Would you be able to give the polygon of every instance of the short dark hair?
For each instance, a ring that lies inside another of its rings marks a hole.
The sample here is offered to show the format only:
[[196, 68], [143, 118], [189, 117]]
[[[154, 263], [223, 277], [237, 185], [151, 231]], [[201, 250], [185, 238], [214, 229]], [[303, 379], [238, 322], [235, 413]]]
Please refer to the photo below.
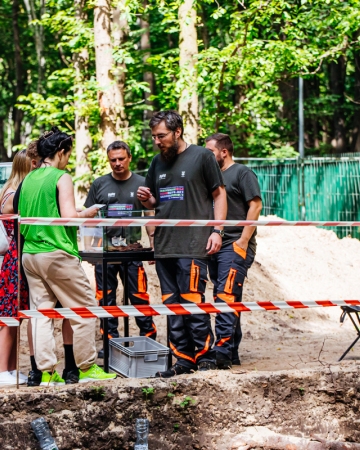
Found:
[[154, 114], [150, 120], [149, 123], [150, 128], [152, 129], [163, 121], [164, 121], [167, 129], [174, 132], [179, 128], [181, 129], [181, 138], [183, 137], [183, 133], [184, 129], [183, 120], [179, 113], [173, 110], [166, 111], [161, 111]]
[[228, 152], [232, 155], [234, 151], [233, 143], [229, 135], [221, 133], [216, 133], [212, 135], [211, 135], [205, 139], [205, 142], [209, 142], [209, 141], [213, 140], [216, 142], [215, 147], [219, 150], [224, 149], [224, 148], [228, 150]]
[[41, 163], [47, 158], [52, 160], [59, 151], [64, 150], [64, 153], [68, 153], [72, 147], [72, 137], [66, 133], [62, 132], [56, 127], [52, 127], [50, 131], [45, 133], [39, 138], [37, 146], [37, 150], [38, 154], [41, 158]]
[[107, 155], [111, 150], [115, 150], [122, 149], [126, 150], [128, 156], [130, 157], [131, 155], [131, 151], [129, 147], [125, 142], [121, 141], [114, 141], [114, 142], [110, 144], [107, 148]]

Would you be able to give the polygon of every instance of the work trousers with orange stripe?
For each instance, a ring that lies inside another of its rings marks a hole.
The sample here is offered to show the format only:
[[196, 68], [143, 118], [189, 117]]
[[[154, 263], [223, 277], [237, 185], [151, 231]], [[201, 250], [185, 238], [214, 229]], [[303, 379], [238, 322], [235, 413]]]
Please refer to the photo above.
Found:
[[[149, 305], [149, 295], [147, 292], [147, 277], [141, 261], [133, 261], [128, 264], [129, 297], [131, 305]], [[108, 284], [107, 306], [116, 306], [116, 292], [118, 285], [118, 280], [117, 275], [119, 274], [121, 280], [124, 284], [124, 268], [122, 264], [117, 264], [111, 265], [107, 265], [108, 270], [107, 274]], [[145, 317], [136, 317], [135, 321], [140, 330], [140, 336], [147, 336], [156, 339], [156, 327], [150, 315]], [[102, 264], [96, 264], [95, 268], [96, 286], [96, 295], [99, 305], [103, 306], [103, 295], [102, 268]], [[118, 318], [110, 318], [108, 322], [109, 338], [119, 337], [118, 328]], [[101, 320], [101, 332], [103, 329], [103, 320]]]
[[[162, 258], [156, 260], [156, 268], [159, 279], [164, 304], [180, 304], [203, 303], [205, 299], [204, 293], [206, 288], [207, 276], [207, 261], [199, 259], [177, 258]], [[215, 354], [212, 349], [214, 338], [211, 328], [210, 316], [206, 314], [200, 314], [198, 315], [173, 315], [168, 316], [168, 320], [170, 347], [173, 356], [177, 359], [177, 363], [188, 368], [196, 370], [197, 364], [204, 361], [215, 362]]]
[[[220, 251], [212, 256], [208, 264], [210, 277], [214, 285], [214, 294], [215, 302], [242, 302], [243, 285], [246, 275], [254, 260], [255, 254], [249, 247], [246, 252], [237, 246], [235, 242], [230, 244], [223, 246]], [[214, 350], [223, 353], [233, 361], [239, 360], [238, 351], [242, 336], [240, 321], [240, 313], [224, 313], [216, 315], [215, 326], [216, 340]]]

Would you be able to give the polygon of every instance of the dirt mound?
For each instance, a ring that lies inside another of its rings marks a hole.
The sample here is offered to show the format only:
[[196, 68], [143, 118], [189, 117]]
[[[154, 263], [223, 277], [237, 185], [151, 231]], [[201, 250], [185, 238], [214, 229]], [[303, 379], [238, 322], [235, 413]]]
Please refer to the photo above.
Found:
[[[128, 380], [120, 379], [94, 386], [90, 384], [70, 386], [62, 388], [22, 388], [18, 391], [3, 391], [0, 399], [2, 431], [0, 438], [0, 449], [36, 449], [36, 441], [30, 429], [30, 421], [39, 416], [45, 416], [59, 447], [63, 450], [92, 449], [133, 449], [135, 437], [135, 418], [146, 417], [150, 422], [149, 450], [228, 450], [241, 448], [238, 435], [256, 427], [266, 427], [277, 433], [303, 438], [315, 435], [325, 440], [359, 442], [360, 438], [358, 423], [359, 416], [358, 405], [360, 398], [359, 371], [355, 370], [323, 370], [318, 372], [306, 371], [269, 372], [240, 374], [214, 371], [179, 377], [175, 380]], [[258, 445], [256, 449], [279, 449], [284, 447]], [[285, 449], [304, 449], [309, 447], [289, 445]]]

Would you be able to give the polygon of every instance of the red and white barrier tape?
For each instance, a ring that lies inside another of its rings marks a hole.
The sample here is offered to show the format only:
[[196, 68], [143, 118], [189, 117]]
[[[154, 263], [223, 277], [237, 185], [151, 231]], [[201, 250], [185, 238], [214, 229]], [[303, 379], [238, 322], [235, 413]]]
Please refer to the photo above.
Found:
[[19, 326], [19, 320], [13, 317], [0, 317], [0, 326]]
[[3, 214], [1, 215], [0, 216], [0, 220], [13, 220], [18, 218], [18, 215], [12, 214]]
[[[179, 226], [183, 227], [192, 226], [200, 227], [209, 226], [301, 226], [314, 226], [337, 227], [360, 227], [360, 221], [300, 221], [270, 220], [247, 221], [247, 220], [238, 221], [234, 220], [199, 220], [157, 219], [139, 218], [115, 219], [104, 219], [95, 218], [91, 219], [71, 218], [63, 218], [21, 217], [20, 222], [24, 225], [40, 225], [45, 226], [49, 225], [54, 226], [58, 225], [65, 226], [88, 226], [90, 227], [101, 226]], [[0, 215], [0, 220], [16, 219], [19, 216], [13, 215]]]
[[[192, 304], [165, 304], [115, 306], [103, 307], [42, 309], [38, 310], [24, 310], [19, 312], [19, 319], [40, 318], [48, 317], [54, 319], [75, 319], [79, 317], [86, 318], [140, 317], [145, 316], [168, 315], [214, 314], [240, 312], [263, 311], [272, 311], [294, 309], [304, 309], [318, 307], [347, 306], [360, 306], [360, 300], [310, 300], [306, 301], [267, 301], [235, 303], [214, 303]], [[1, 317], [0, 320], [0, 326], [19, 326], [18, 319]]]
[[267, 301], [236, 303], [171, 304], [136, 305], [102, 307], [45, 309], [20, 311], [20, 318], [41, 318], [46, 317], [63, 319], [61, 318], [73, 319], [77, 317], [88, 318], [138, 317], [143, 316], [170, 315], [213, 314], [240, 312], [263, 311], [272, 311], [286, 309], [294, 309], [320, 307], [360, 305], [360, 300], [319, 300], [315, 301]]

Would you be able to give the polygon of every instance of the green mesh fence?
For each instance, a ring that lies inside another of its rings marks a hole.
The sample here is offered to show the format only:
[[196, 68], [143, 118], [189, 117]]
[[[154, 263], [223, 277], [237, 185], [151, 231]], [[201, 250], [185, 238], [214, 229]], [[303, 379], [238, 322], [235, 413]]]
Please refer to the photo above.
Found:
[[[264, 215], [274, 214], [287, 220], [303, 220], [360, 221], [360, 154], [352, 154], [348, 156], [315, 158], [315, 157], [281, 160], [234, 158], [251, 168], [257, 174], [262, 192], [264, 206], [263, 211]], [[360, 227], [334, 227], [333, 229], [339, 237], [350, 236], [360, 239]], [[303, 204], [305, 209], [300, 209]]]

